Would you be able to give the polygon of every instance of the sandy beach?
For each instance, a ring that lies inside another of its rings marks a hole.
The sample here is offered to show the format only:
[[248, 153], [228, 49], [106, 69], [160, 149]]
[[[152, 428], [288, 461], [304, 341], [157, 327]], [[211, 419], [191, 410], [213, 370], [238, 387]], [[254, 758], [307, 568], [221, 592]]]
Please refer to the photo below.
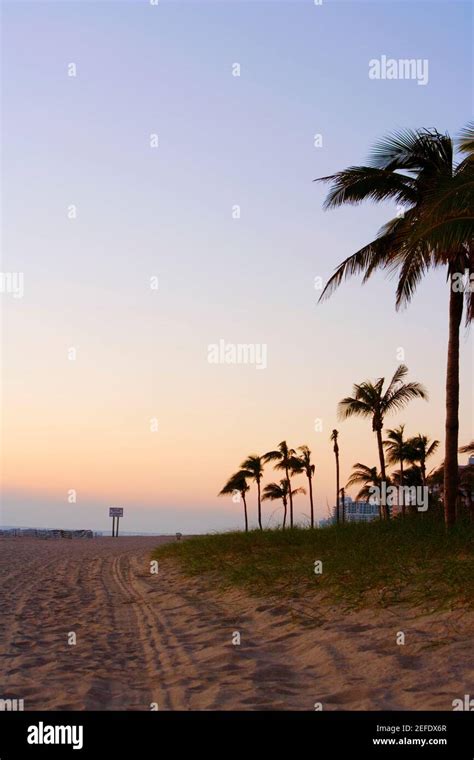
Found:
[[[309, 600], [305, 607], [250, 598], [239, 592], [219, 593], [202, 578], [185, 579], [172, 564], [162, 561], [157, 575], [150, 574], [150, 551], [166, 538], [123, 537], [49, 541], [25, 538], [0, 538], [0, 697], [25, 699], [25, 710], [149, 710], [153, 702], [162, 710], [255, 710], [312, 710], [319, 701], [325, 710], [408, 709], [452, 710], [452, 700], [473, 692], [474, 672], [472, 653], [473, 615], [459, 612], [422, 614], [414, 610], [352, 611], [324, 608]], [[398, 646], [395, 639], [399, 630], [405, 632], [405, 646]], [[76, 634], [76, 645], [68, 644], [71, 632]], [[236, 631], [240, 633], [240, 645], [233, 645]]]

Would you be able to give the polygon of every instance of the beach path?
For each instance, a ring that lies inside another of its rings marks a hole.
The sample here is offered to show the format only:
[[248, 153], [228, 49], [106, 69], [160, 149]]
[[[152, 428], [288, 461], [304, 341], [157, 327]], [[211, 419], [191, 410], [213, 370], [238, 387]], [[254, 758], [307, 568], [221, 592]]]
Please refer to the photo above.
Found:
[[[312, 710], [320, 705], [325, 709], [451, 709], [452, 700], [467, 694], [474, 681], [474, 664], [471, 656], [472, 616], [457, 612], [422, 615], [417, 611], [390, 610], [350, 612], [299, 604], [298, 608], [281, 601], [252, 599], [239, 592], [220, 593], [204, 578], [185, 578], [170, 561], [160, 561], [158, 573], [151, 573], [151, 551], [167, 537], [106, 537], [89, 540], [42, 540], [26, 538], [0, 538], [0, 698], [24, 699], [26, 710], [148, 710], [281, 709]], [[397, 633], [405, 632], [406, 645], [397, 646]]]

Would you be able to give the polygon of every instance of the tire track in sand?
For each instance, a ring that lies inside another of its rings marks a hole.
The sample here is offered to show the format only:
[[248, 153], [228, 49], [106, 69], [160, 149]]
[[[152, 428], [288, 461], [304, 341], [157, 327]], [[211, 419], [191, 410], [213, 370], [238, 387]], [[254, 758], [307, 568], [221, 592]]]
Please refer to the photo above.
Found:
[[160, 710], [164, 703], [169, 710], [189, 709], [189, 690], [181, 685], [173, 674], [186, 674], [187, 681], [199, 678], [199, 673], [193, 660], [184, 652], [181, 644], [170, 628], [165, 625], [160, 607], [151, 604], [143, 593], [131, 569], [130, 557], [126, 555], [115, 557], [112, 566], [112, 577], [122, 593], [132, 605], [139, 637], [147, 667], [151, 694], [155, 696], [157, 687], [162, 696], [158, 702]]

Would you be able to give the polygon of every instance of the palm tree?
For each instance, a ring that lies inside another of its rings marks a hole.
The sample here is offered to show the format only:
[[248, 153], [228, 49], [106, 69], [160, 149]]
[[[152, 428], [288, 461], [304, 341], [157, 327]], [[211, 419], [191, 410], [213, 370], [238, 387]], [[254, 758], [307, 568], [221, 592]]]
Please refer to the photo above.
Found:
[[311, 463], [311, 452], [307, 444], [297, 447], [301, 454], [294, 462], [291, 472], [294, 474], [301, 472], [305, 473], [308, 480], [310, 507], [310, 522], [311, 528], [314, 528], [314, 506], [313, 501], [312, 480], [315, 470], [315, 465]]
[[413, 464], [419, 464], [421, 473], [422, 485], [426, 487], [426, 460], [435, 453], [439, 446], [439, 440], [433, 440], [430, 445], [428, 437], [424, 435], [419, 434], [416, 436], [409, 439], [407, 443], [408, 455], [407, 459]]
[[[373, 383], [369, 381], [353, 385], [353, 396], [344, 398], [338, 405], [339, 416], [344, 419], [354, 416], [370, 417], [372, 421], [372, 428], [376, 435], [378, 448], [382, 481], [386, 481], [386, 472], [382, 433], [385, 416], [404, 407], [411, 400], [417, 398], [427, 399], [427, 393], [424, 387], [416, 382], [405, 383], [404, 379], [409, 371], [405, 365], [400, 364], [384, 392], [384, 386], [385, 378], [380, 378]], [[382, 498], [382, 513], [385, 518], [391, 517]]]
[[248, 532], [248, 519], [246, 499], [246, 493], [249, 489], [247, 482], [248, 473], [241, 470], [232, 475], [217, 496], [223, 496], [225, 495], [239, 493], [242, 499], [244, 507], [245, 528], [245, 532]]
[[274, 482], [271, 483], [264, 487], [262, 500], [274, 500], [281, 499], [283, 503], [284, 511], [283, 523], [282, 528], [285, 529], [286, 523], [288, 497], [296, 495], [300, 493], [306, 494], [305, 488], [297, 488], [290, 491], [290, 483], [288, 479], [282, 479], [279, 484]]
[[[404, 483], [404, 462], [409, 460], [410, 451], [407, 440], [404, 437], [404, 431], [405, 427], [402, 423], [399, 427], [387, 430], [387, 438], [383, 443], [387, 456], [387, 463], [391, 465], [400, 464], [399, 485], [403, 487]], [[402, 517], [406, 515], [406, 511], [402, 489], [401, 496]]]
[[[356, 500], [364, 500], [368, 502], [373, 496], [373, 489], [377, 487], [379, 494], [380, 492], [383, 479], [380, 473], [378, 473], [376, 467], [370, 467], [361, 463], [355, 463], [353, 466], [353, 472], [346, 485], [346, 489], [356, 485], [361, 485], [362, 487], [356, 495]], [[382, 506], [379, 500], [379, 516], [382, 517]]]
[[263, 457], [263, 462], [277, 461], [273, 468], [285, 472], [285, 475], [290, 484], [289, 494], [290, 516], [290, 527], [293, 527], [293, 503], [291, 487], [290, 473], [295, 463], [296, 455], [296, 450], [288, 448], [286, 441], [283, 441], [279, 444], [277, 449], [266, 453]]
[[245, 478], [253, 480], [257, 486], [257, 498], [258, 520], [259, 528], [263, 531], [261, 515], [261, 480], [263, 473], [263, 464], [262, 457], [255, 454], [252, 454], [240, 464], [240, 469], [243, 471]]
[[336, 522], [339, 523], [339, 497], [340, 489], [339, 485], [340, 481], [339, 462], [338, 430], [334, 429], [331, 434], [330, 439], [333, 443], [333, 450], [335, 455], [336, 465]]
[[375, 239], [341, 263], [324, 289], [320, 300], [325, 298], [339, 286], [342, 280], [355, 274], [362, 274], [364, 284], [378, 268], [399, 275], [396, 297], [396, 308], [407, 305], [411, 300], [419, 282], [429, 269], [445, 267], [450, 288], [448, 353], [446, 379], [446, 421], [444, 483], [445, 523], [450, 527], [455, 521], [458, 472], [459, 384], [459, 335], [465, 299], [466, 303], [466, 324], [474, 318], [474, 290], [459, 286], [459, 273], [467, 273], [469, 278], [474, 271], [474, 249], [472, 245], [474, 234], [474, 130], [472, 122], [464, 129], [459, 142], [459, 149], [466, 157], [455, 158], [453, 142], [450, 137], [435, 130], [406, 130], [392, 134], [375, 146], [367, 165], [352, 167], [320, 180], [333, 184], [325, 202], [325, 208], [334, 208], [346, 203], [357, 204], [365, 200], [394, 201], [404, 210], [382, 227]]

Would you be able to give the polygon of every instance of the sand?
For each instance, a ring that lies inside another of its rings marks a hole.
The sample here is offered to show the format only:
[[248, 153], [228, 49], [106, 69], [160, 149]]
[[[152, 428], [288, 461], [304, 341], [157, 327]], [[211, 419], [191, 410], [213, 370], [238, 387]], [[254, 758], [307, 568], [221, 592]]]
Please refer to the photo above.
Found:
[[[185, 579], [169, 561], [160, 562], [158, 575], [150, 574], [150, 551], [166, 538], [122, 537], [52, 541], [24, 538], [0, 538], [0, 698], [25, 699], [25, 710], [147, 710], [157, 706], [161, 710], [254, 710], [313, 710], [316, 702], [325, 710], [408, 709], [452, 710], [452, 701], [474, 693], [474, 666], [472, 654], [473, 615], [469, 613], [420, 614], [419, 609], [347, 612], [339, 608], [322, 607], [312, 599], [303, 607], [251, 598], [240, 592], [220, 593], [203, 578]], [[396, 645], [398, 631], [405, 633], [405, 645]], [[77, 644], [68, 644], [73, 632]]]

